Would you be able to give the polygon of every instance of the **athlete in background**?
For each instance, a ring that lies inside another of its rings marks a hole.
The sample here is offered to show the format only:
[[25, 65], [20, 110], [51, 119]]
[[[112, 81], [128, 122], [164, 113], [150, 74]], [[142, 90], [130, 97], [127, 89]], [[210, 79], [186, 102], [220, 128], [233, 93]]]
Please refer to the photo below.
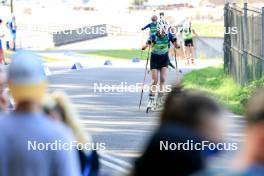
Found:
[[5, 64], [4, 54], [2, 42], [4, 37], [4, 30], [2, 26], [2, 22], [3, 22], [0, 18], [0, 64]]
[[151, 20], [152, 22], [148, 24], [140, 30], [142, 30], [142, 31], [147, 29], [148, 27], [150, 30], [150, 35], [155, 35], [157, 33], [157, 29], [158, 17], [155, 15], [154, 14], [151, 18]]
[[9, 20], [7, 24], [7, 28], [8, 28], [10, 33], [10, 37], [9, 46], [6, 48], [10, 49], [8, 47], [14, 51], [16, 51], [16, 36], [17, 28], [16, 19], [14, 15], [12, 15], [12, 17], [10, 21]]
[[193, 38], [197, 36], [197, 35], [194, 29], [192, 29], [191, 22], [188, 21], [184, 23], [183, 26], [182, 30], [180, 32], [182, 36], [184, 43], [184, 56], [186, 60], [186, 64], [188, 65], [191, 64], [189, 63], [194, 64], [194, 43]]

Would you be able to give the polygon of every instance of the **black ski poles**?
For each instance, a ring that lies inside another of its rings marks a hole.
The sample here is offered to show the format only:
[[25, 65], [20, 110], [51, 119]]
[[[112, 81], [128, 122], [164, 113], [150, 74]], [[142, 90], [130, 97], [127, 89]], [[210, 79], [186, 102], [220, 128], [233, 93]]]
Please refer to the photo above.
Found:
[[174, 51], [175, 65], [176, 69], [176, 73], [177, 79], [176, 77], [177, 81], [181, 80], [178, 78], [180, 78], [180, 74], [182, 74], [182, 72], [178, 67], [177, 59], [177, 55], [176, 51], [177, 53], [176, 49], [177, 50], [175, 46]]
[[176, 72], [179, 72], [177, 60], [177, 55], [176, 51], [177, 53], [176, 48], [174, 48], [174, 54], [175, 62]]
[[146, 64], [145, 69], [143, 83], [141, 93], [139, 105], [139, 109], [140, 109], [142, 102], [143, 95], [145, 83], [146, 81], [147, 70], [150, 54], [150, 46], [147, 47], [149, 47], [148, 52]]
[[[144, 31], [142, 31], [142, 34], [141, 45], [142, 47], [144, 40]], [[141, 50], [140, 56], [140, 60], [141, 58], [142, 60], [143, 50]]]

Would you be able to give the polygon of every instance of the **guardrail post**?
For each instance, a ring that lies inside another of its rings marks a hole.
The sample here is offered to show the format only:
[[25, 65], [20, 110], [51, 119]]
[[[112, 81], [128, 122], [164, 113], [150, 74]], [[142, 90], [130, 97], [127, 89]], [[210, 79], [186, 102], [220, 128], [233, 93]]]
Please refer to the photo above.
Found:
[[261, 21], [262, 21], [261, 24], [262, 27], [261, 28], [262, 31], [261, 36], [261, 46], [262, 44], [261, 48], [262, 52], [261, 50], [261, 56], [262, 62], [261, 60], [262, 64], [262, 70], [261, 71], [263, 75], [264, 69], [264, 7], [262, 7], [261, 16], [262, 16]]
[[[226, 73], [230, 73], [230, 68], [229, 64], [230, 62], [230, 58], [227, 53], [229, 51], [226, 51], [230, 48], [227, 48], [228, 43], [227, 40], [228, 35], [225, 31], [224, 36], [224, 42], [223, 46], [224, 56], [224, 69]], [[227, 30], [229, 26], [228, 23], [228, 9], [229, 3], [225, 3], [224, 12], [224, 23], [225, 30], [226, 32], [226, 28]]]
[[230, 74], [231, 68], [230, 62], [231, 64], [230, 58], [231, 60], [230, 55], [230, 51], [229, 44], [230, 46], [230, 41], [228, 40], [230, 36], [229, 36], [230, 34], [225, 30], [229, 29], [230, 25], [229, 24], [230, 16], [228, 15], [229, 11], [229, 3], [226, 3], [224, 9], [224, 25], [225, 29], [224, 38], [224, 43], [223, 47], [224, 53], [224, 68], [225, 72]]
[[248, 48], [248, 42], [249, 42], [248, 38], [249, 34], [248, 27], [248, 18], [247, 20], [248, 16], [247, 14], [248, 8], [247, 3], [244, 3], [244, 14], [242, 22], [243, 20], [243, 32], [242, 36], [243, 40], [242, 44], [243, 48], [242, 47], [243, 52], [242, 61], [242, 74], [243, 72], [242, 77], [243, 75], [242, 80], [242, 85], [246, 85], [248, 82], [248, 67], [247, 62], [248, 56], [247, 52]]

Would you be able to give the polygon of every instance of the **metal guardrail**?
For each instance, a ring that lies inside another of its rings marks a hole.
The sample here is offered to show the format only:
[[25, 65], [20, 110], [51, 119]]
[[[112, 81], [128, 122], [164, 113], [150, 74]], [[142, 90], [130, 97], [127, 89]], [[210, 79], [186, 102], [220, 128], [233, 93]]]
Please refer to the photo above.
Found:
[[[89, 26], [85, 26], [83, 27], [70, 30], [66, 30], [58, 31], [55, 33], [53, 33], [53, 41], [55, 46], [58, 46], [66, 44], [73, 43], [81, 41], [103, 37], [108, 36], [106, 24], [100, 24], [102, 25]], [[94, 31], [90, 29], [94, 29], [97, 31], [93, 32], [91, 31]]]
[[[21, 45], [22, 47], [22, 42], [28, 41], [32, 41], [34, 38], [38, 39], [44, 36], [44, 37], [48, 38], [48, 40], [51, 46], [50, 47], [63, 45], [66, 44], [82, 41], [106, 36], [108, 35], [108, 29], [106, 25], [104, 24], [100, 25], [88, 26], [84, 26], [54, 25], [51, 24], [49, 25], [24, 24], [20, 23], [18, 25], [17, 23], [19, 33], [18, 40], [21, 41]], [[117, 26], [116, 28], [112, 27], [113, 32], [118, 30]], [[104, 29], [104, 31], [100, 31], [99, 27]], [[98, 34], [96, 33], [98, 30]], [[52, 42], [53, 40], [53, 44], [52, 46]]]

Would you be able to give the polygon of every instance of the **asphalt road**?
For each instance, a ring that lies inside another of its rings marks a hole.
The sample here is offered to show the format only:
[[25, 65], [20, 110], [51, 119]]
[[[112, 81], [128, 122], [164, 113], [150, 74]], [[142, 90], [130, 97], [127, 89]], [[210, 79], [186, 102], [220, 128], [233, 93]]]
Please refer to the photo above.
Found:
[[[144, 69], [138, 68], [125, 69], [119, 68], [110, 68], [105, 67], [101, 68], [85, 69], [78, 71], [73, 71], [60, 74], [56, 74], [49, 77], [51, 91], [58, 90], [64, 91], [68, 94], [80, 113], [81, 121], [88, 133], [92, 134], [95, 143], [105, 143], [106, 149], [105, 151], [101, 151], [102, 156], [106, 156], [105, 160], [111, 163], [115, 162], [116, 165], [122, 168], [118, 168], [115, 166], [107, 166], [107, 172], [114, 175], [130, 168], [133, 161], [140, 153], [144, 148], [144, 146], [150, 136], [155, 129], [158, 121], [157, 113], [146, 114], [145, 109], [147, 101], [147, 93], [144, 94], [142, 107], [140, 111], [138, 105], [140, 97], [140, 92], [104, 92], [94, 91], [94, 84], [113, 85], [117, 85], [122, 83], [130, 85], [134, 85], [137, 83], [141, 83], [143, 79]], [[108, 164], [103, 161], [104, 165], [109, 165]]]
[[[94, 90], [94, 84], [113, 85], [117, 85], [122, 83], [126, 83], [129, 85], [134, 85], [137, 83], [141, 83], [143, 79], [144, 69], [140, 68], [126, 68], [103, 67], [99, 68], [94, 68], [84, 69], [77, 71], [69, 71], [53, 74], [49, 77], [50, 87], [50, 91], [59, 90], [66, 92], [70, 97], [80, 114], [81, 122], [87, 133], [91, 134], [95, 143], [105, 143], [106, 151], [100, 151], [101, 156], [102, 170], [110, 175], [118, 175], [128, 172], [132, 167], [134, 159], [140, 155], [148, 141], [151, 135], [156, 129], [158, 122], [158, 112], [146, 114], [145, 111], [147, 100], [147, 93], [144, 93], [142, 108], [139, 111], [138, 106], [140, 96], [140, 92], [99, 92]], [[226, 133], [228, 141], [233, 141], [240, 142], [243, 135], [241, 130], [244, 125], [242, 120], [231, 114], [226, 114], [227, 119], [232, 119], [233, 122], [228, 123], [230, 128]], [[175, 72], [169, 72], [169, 83], [172, 83], [176, 79]], [[227, 158], [223, 155], [221, 158], [224, 164]], [[53, 68], [50, 72], [56, 71], [59, 69]], [[183, 72], [189, 71], [184, 69], [183, 68]], [[149, 75], [147, 81], [149, 84]], [[219, 161], [216, 165], [220, 165]]]

